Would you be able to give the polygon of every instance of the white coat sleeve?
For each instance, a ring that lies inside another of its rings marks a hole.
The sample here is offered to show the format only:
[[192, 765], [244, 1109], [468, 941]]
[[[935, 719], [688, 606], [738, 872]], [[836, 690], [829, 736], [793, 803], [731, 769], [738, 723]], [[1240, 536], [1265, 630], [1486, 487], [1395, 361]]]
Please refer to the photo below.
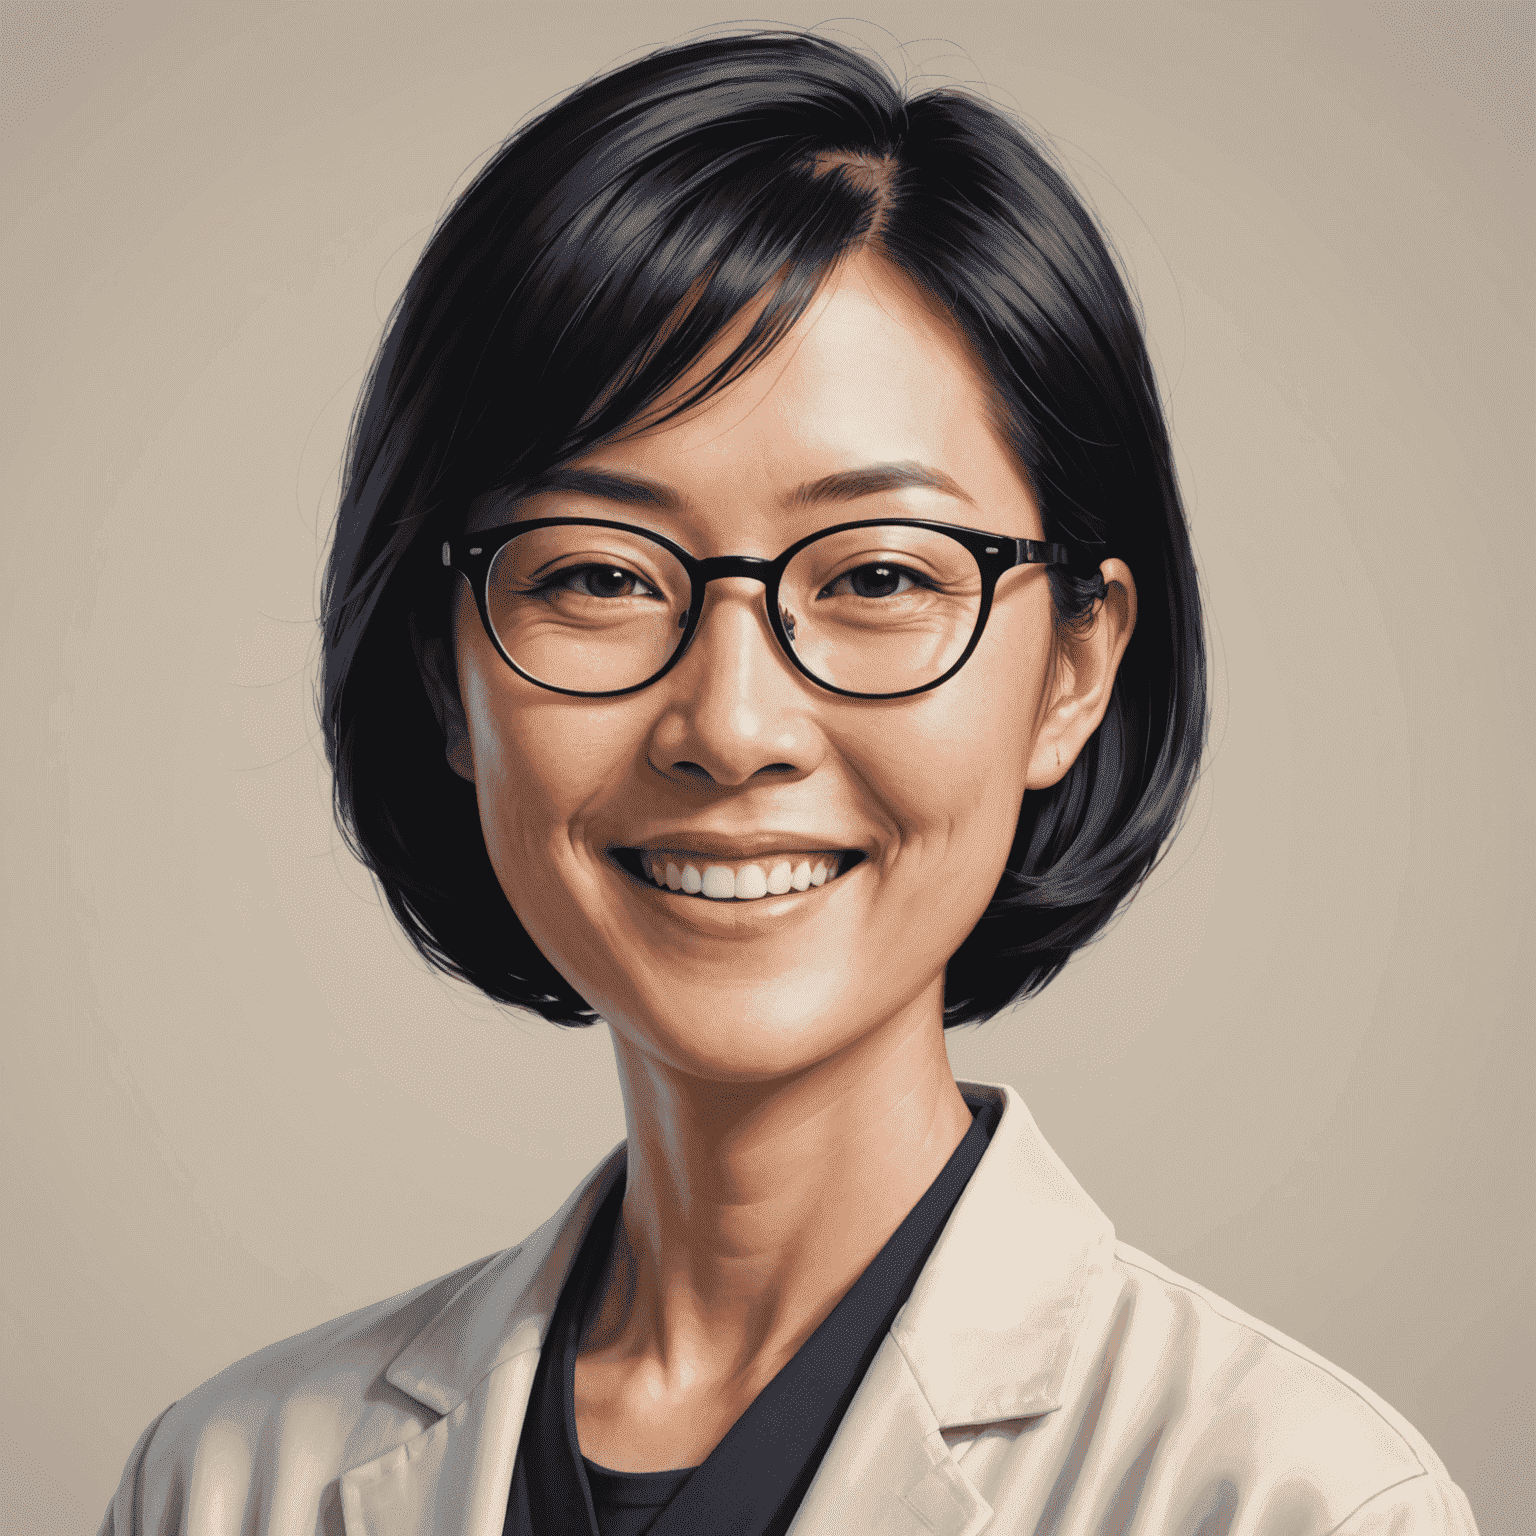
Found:
[[144, 1431], [129, 1457], [117, 1490], [107, 1510], [98, 1536], [143, 1536], [142, 1518], [143, 1498], [143, 1468], [150, 1444], [159, 1426], [171, 1409], [167, 1407]]

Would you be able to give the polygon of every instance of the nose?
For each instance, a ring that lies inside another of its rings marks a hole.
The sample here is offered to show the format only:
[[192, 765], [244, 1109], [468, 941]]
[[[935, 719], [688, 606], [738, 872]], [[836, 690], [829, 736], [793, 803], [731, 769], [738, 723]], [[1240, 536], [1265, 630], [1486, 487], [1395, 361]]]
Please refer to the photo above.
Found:
[[739, 786], [759, 776], [789, 779], [804, 777], [821, 761], [827, 747], [816, 719], [820, 703], [813, 685], [799, 674], [781, 650], [768, 622], [763, 582], [748, 576], [727, 576], [709, 582], [699, 625], [686, 655], [656, 687], [666, 701], [651, 733], [649, 760], [662, 771], [698, 785]]

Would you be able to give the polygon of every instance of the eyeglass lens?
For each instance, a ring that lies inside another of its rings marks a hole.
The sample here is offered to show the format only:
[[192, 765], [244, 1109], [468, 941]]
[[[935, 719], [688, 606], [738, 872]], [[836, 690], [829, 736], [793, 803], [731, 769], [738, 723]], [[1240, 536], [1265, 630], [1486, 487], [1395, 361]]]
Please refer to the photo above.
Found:
[[[812, 675], [838, 689], [882, 695], [921, 687], [942, 677], [962, 656], [976, 628], [984, 590], [977, 560], [962, 543], [934, 530], [898, 524], [836, 531], [807, 545], [789, 561], [778, 590], [780, 618], [796, 657]], [[636, 687], [663, 670], [683, 640], [692, 596], [689, 573], [669, 551], [641, 534], [604, 527], [561, 525], [531, 530], [506, 543], [489, 568], [486, 607], [501, 646], [525, 674], [552, 687], [599, 694]]]

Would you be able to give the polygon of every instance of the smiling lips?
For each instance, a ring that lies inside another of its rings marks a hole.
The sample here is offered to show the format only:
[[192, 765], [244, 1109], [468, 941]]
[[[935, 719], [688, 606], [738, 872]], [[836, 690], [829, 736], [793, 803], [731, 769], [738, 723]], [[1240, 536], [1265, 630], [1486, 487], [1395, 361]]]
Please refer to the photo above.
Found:
[[641, 865], [648, 877], [657, 885], [675, 892], [718, 900], [751, 900], [819, 887], [839, 874], [846, 861], [845, 854], [835, 851], [777, 856], [750, 861], [711, 861], [683, 850], [642, 850]]

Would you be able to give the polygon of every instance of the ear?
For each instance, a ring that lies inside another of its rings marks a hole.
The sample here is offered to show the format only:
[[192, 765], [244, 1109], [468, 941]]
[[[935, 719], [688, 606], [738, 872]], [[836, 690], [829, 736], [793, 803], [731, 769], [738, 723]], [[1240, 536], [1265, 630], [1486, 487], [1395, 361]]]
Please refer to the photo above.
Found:
[[1107, 590], [1084, 622], [1058, 636], [1052, 683], [1046, 697], [1025, 780], [1027, 790], [1042, 790], [1060, 781], [1105, 715], [1117, 671], [1135, 625], [1137, 605], [1135, 584], [1127, 565], [1113, 558], [1099, 567]]
[[469, 782], [474, 783], [474, 766], [466, 717], [459, 690], [453, 653], [447, 641], [441, 638], [425, 638], [413, 614], [409, 620], [409, 633], [424, 688], [445, 739], [445, 757], [452, 770]]

